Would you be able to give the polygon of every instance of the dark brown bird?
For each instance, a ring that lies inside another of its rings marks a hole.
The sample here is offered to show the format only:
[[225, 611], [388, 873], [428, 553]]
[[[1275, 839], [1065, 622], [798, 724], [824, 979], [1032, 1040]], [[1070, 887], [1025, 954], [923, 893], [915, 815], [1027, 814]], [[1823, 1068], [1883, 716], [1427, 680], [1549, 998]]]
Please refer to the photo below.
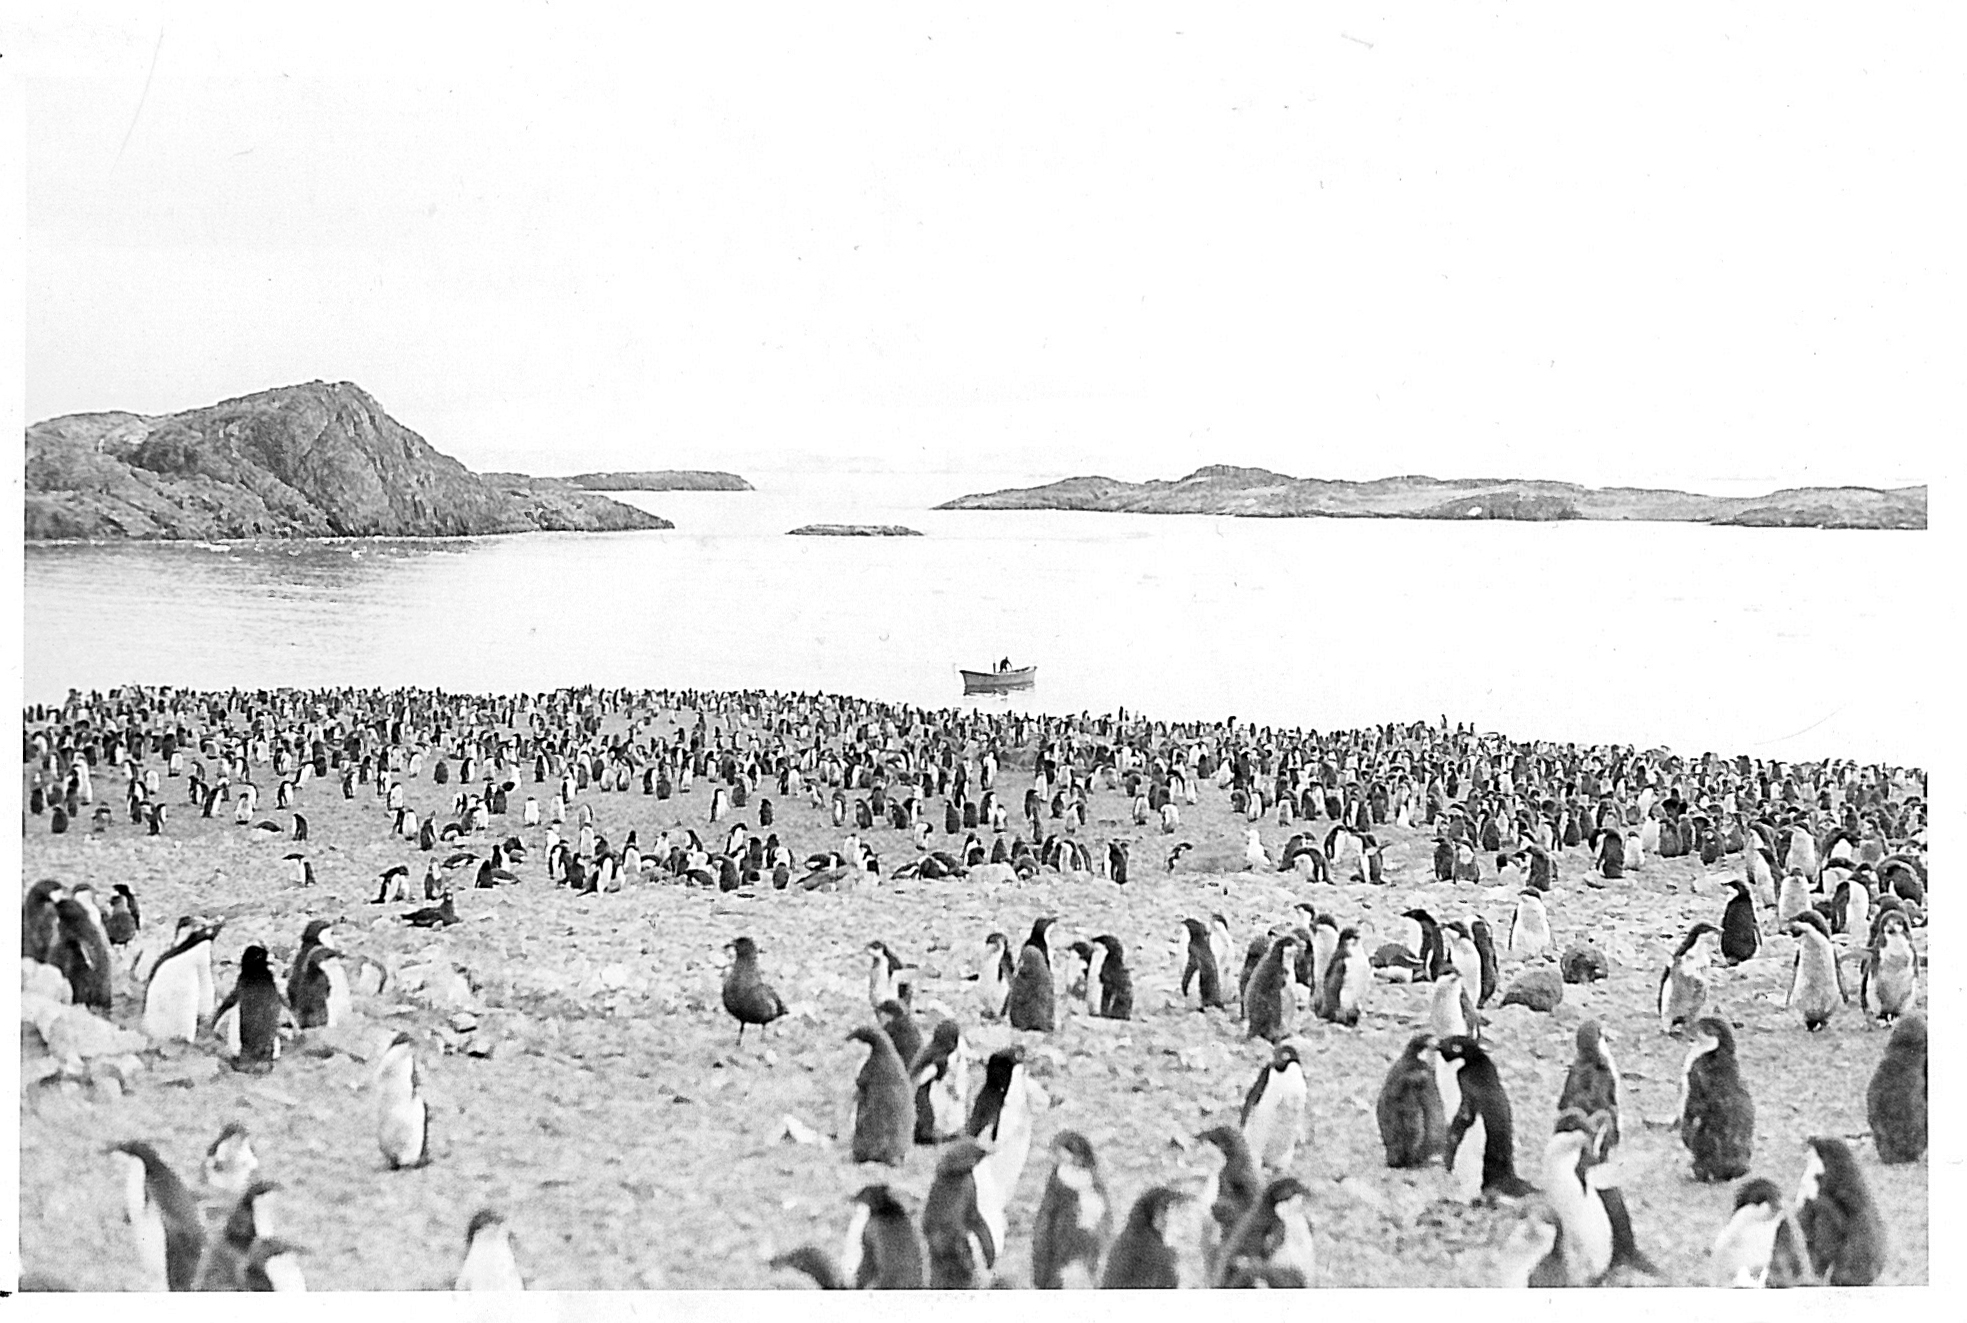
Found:
[[776, 992], [760, 976], [757, 963], [758, 949], [751, 937], [739, 936], [726, 947], [733, 953], [733, 962], [725, 978], [722, 993], [724, 1008], [739, 1022], [738, 1045], [742, 1044], [744, 1029], [750, 1025], [765, 1026], [787, 1013], [784, 1004]]

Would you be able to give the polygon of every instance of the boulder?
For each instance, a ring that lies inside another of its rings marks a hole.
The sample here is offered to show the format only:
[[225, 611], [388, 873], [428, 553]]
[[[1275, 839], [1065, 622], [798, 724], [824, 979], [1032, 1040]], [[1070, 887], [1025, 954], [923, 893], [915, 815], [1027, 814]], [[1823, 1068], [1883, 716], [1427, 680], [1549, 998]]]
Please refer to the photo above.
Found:
[[120, 1029], [82, 1007], [66, 1007], [41, 1029], [50, 1054], [57, 1057], [75, 1056], [85, 1058], [106, 1055], [121, 1055], [141, 1050], [148, 1044], [140, 1033]]
[[1539, 1012], [1548, 1013], [1562, 1002], [1564, 981], [1556, 970], [1546, 965], [1539, 965], [1523, 971], [1505, 990], [1501, 1002], [1503, 1006], [1522, 1005]]
[[[30, 998], [45, 998], [66, 1006], [72, 1002], [72, 990], [65, 976], [53, 966], [23, 957], [21, 989], [24, 1009]], [[24, 1010], [23, 1019], [27, 1018]]]
[[1609, 977], [1610, 965], [1606, 955], [1596, 947], [1588, 943], [1569, 947], [1562, 956], [1559, 963], [1563, 982], [1577, 984], [1593, 982]]

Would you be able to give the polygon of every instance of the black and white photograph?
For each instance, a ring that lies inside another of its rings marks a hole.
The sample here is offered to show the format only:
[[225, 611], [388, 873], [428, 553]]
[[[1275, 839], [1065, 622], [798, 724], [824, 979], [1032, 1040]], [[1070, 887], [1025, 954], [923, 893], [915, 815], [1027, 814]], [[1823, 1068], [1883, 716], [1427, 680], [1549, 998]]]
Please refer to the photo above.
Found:
[[1868, 1288], [1750, 1305], [1743, 1318], [1863, 1314], [1938, 1302], [1928, 1232], [1962, 1145], [1928, 1135], [1928, 1018], [1961, 984], [1930, 952], [1929, 769], [1948, 758], [1952, 575], [1927, 513], [1962, 438], [1959, 24], [1934, 6], [366, 4], [25, 4], [0, 21], [10, 331], [19, 347], [21, 641], [8, 675], [22, 718], [17, 1196], [0, 1202], [0, 1289], [34, 1292], [692, 1292], [1041, 1289], [1480, 1288], [1483, 1311], [1553, 1288]]

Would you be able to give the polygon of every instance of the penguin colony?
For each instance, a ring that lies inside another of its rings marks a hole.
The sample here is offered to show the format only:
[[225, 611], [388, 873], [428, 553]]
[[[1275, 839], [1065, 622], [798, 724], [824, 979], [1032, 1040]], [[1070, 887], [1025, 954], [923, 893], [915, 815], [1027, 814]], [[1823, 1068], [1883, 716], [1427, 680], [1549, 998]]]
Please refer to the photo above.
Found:
[[[1385, 1241], [1388, 1200], [1420, 1199], [1408, 1221], [1480, 1255], [1489, 1283], [1868, 1284], [1893, 1271], [1894, 1238], [1873, 1191], [1925, 1156], [1925, 778], [1916, 771], [1508, 742], [1444, 722], [1321, 735], [1238, 725], [929, 711], [820, 696], [579, 690], [493, 699], [426, 692], [124, 690], [26, 713], [24, 959], [48, 966], [69, 1007], [141, 1035], [150, 1062], [215, 1056], [243, 1090], [335, 1077], [362, 1092], [366, 1180], [444, 1182], [474, 1138], [445, 1124], [493, 1061], [444, 1018], [377, 1023], [397, 936], [497, 922], [502, 887], [591, 907], [649, 887], [754, 898], [723, 926], [723, 970], [673, 1014], [723, 1017], [717, 1061], [652, 1061], [674, 1102], [766, 1139], [777, 1117], [745, 1117], [741, 1091], [786, 1069], [780, 1053], [826, 1051], [843, 1106], [831, 1140], [784, 1118], [786, 1152], [815, 1141], [843, 1170], [844, 1197], [812, 1215], [837, 1241], [763, 1229], [756, 1280], [838, 1287], [1326, 1285], [1332, 1245]], [[102, 1125], [98, 1179], [127, 1228], [115, 1285], [178, 1289], [297, 1289], [305, 1282], [307, 1190], [262, 1178], [245, 1129], [215, 1112], [217, 1138], [128, 1131], [145, 1087], [88, 1115]], [[1530, 972], [1581, 978], [1647, 961], [1565, 915], [1578, 888], [1628, 893], [1684, 855], [1701, 916], [1657, 938], [1658, 1004], [1624, 1008], [1682, 1049], [1677, 1100], [1628, 1098], [1601, 1019], [1494, 1018]], [[855, 1013], [815, 1005], [811, 955], [761, 900], [909, 889], [988, 918], [931, 942], [902, 930], [848, 934]], [[1755, 1105], [1856, 1021], [1877, 1068], [1862, 1106], [1871, 1130], [1774, 1150], [1755, 1130]], [[1222, 1122], [1159, 1138], [1113, 1131], [1096, 1089], [1061, 1065], [1070, 1050], [1128, 1079], [1170, 1032], [1207, 1073]], [[127, 838], [144, 848], [233, 851], [183, 913], [145, 915], [132, 879], [101, 876], [77, 849]], [[486, 1206], [459, 1229], [445, 1286], [523, 1288], [509, 1212]], [[1674, 1207], [1626, 1205], [1621, 1155], [1671, 1142], [1686, 1170]], [[1710, 1227], [1708, 1262], [1669, 1279], [1645, 1245], [1671, 1223]], [[1377, 1028], [1394, 1036], [1378, 1083], [1333, 1074], [1326, 1051]], [[1107, 899], [1147, 886], [1183, 897], [1165, 932], [1128, 927]], [[1527, 1058], [1555, 1047], [1575, 1058], [1554, 1097], [1526, 1087]], [[1788, 1017], [1780, 1045], [1741, 1037], [1751, 997]], [[661, 923], [644, 949], [656, 962], [714, 967], [714, 952], [662, 945]], [[1166, 866], [1129, 877], [1129, 849], [1159, 831]], [[26, 1285], [58, 1286], [70, 1262], [28, 1256]], [[1334, 1171], [1325, 1153], [1365, 1141], [1373, 1164]], [[352, 1065], [333, 1035], [354, 1024], [376, 1029]], [[752, 1081], [720, 1101], [698, 1096], [705, 1073]], [[74, 1062], [27, 1088], [71, 1093]], [[444, 1207], [478, 1193], [450, 1184]]]

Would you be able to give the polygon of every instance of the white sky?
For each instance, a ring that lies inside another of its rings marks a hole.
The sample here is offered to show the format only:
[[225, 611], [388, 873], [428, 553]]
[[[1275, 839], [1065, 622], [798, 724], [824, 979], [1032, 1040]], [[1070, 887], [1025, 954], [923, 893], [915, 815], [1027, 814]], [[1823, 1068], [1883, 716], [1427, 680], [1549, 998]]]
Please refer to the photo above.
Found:
[[1207, 461], [1258, 464], [1305, 476], [1531, 476], [1718, 489], [1936, 481], [1940, 439], [1959, 439], [1960, 65], [1954, 18], [1900, 7], [1463, 5], [1116, 8], [879, 6], [458, 7], [446, 22], [402, 5], [323, 7], [300, 23], [247, 7], [147, 5], [14, 19], [5, 63], [28, 74], [26, 418], [102, 408], [165, 413], [292, 381], [352, 379], [434, 444], [477, 468], [786, 467], [851, 455], [924, 470], [1173, 477]]

